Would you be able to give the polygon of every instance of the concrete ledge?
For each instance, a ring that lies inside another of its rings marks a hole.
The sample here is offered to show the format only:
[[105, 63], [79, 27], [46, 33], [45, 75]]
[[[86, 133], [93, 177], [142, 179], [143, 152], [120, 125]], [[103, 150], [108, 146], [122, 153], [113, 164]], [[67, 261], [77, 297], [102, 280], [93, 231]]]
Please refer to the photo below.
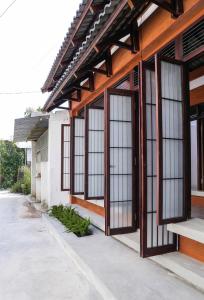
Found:
[[[74, 234], [66, 232], [64, 226], [56, 220], [44, 214], [43, 219], [49, 231], [57, 241], [63, 250], [75, 263], [80, 270], [92, 284], [94, 284], [97, 290], [104, 299], [118, 299], [119, 295], [127, 293], [126, 289], [127, 285], [131, 287], [128, 292], [130, 299], [136, 282], [139, 280], [137, 276], [141, 276], [141, 280], [145, 280], [146, 285], [146, 279], [143, 268], [147, 268], [154, 278], [154, 282], [158, 274], [162, 272], [160, 269], [153, 271], [152, 268], [151, 261], [169, 270], [191, 285], [204, 292], [204, 264], [203, 264], [180, 253], [176, 252], [152, 257], [149, 259], [141, 259], [136, 251], [134, 242], [135, 238], [129, 248], [135, 249], [135, 253], [130, 250], [111, 237], [105, 237], [101, 231], [93, 227], [94, 234], [91, 236], [79, 239]], [[127, 241], [124, 241], [125, 235], [116, 237], [123, 243], [127, 245]], [[123, 278], [123, 282], [119, 279], [118, 274]], [[111, 252], [113, 255], [109, 256]]]
[[168, 230], [177, 234], [188, 238], [201, 243], [204, 243], [204, 219], [194, 218], [192, 219], [184, 222], [168, 224], [167, 227]]
[[204, 264], [196, 260], [178, 252], [171, 252], [173, 253], [169, 253], [162, 255], [155, 256], [151, 257], [151, 259], [165, 268], [169, 270], [185, 280], [197, 288], [204, 292]]
[[[81, 258], [68, 242], [66, 242], [65, 234], [66, 235], [67, 235], [67, 231], [66, 233], [64, 226], [59, 223], [58, 221], [53, 218], [49, 217], [47, 214], [43, 214], [42, 217], [50, 233], [57, 241], [66, 254], [71, 258], [79, 269], [89, 281], [92, 285], [93, 284], [96, 289], [103, 298], [104, 299], [117, 300], [103, 282], [98, 278], [87, 264]], [[69, 233], [72, 237], [72, 239], [79, 239], [73, 233]]]
[[204, 191], [191, 191], [191, 196], [193, 196], [204, 197]]

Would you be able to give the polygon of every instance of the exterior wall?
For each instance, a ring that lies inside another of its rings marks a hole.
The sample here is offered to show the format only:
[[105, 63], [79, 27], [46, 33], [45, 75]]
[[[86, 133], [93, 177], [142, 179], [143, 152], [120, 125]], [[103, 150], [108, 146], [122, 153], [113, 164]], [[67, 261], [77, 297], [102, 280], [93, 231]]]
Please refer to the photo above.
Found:
[[48, 169], [48, 129], [38, 140], [36, 144], [36, 153], [35, 151], [36, 159], [36, 200], [39, 201], [48, 203], [48, 179], [47, 175]]
[[66, 204], [68, 200], [68, 191], [61, 191], [61, 124], [69, 124], [69, 116], [67, 111], [58, 111], [55, 113], [50, 114], [49, 124], [48, 147], [48, 204], [49, 207], [53, 205], [61, 203]]
[[31, 195], [34, 197], [36, 197], [36, 142], [32, 142], [32, 153], [31, 170]]
[[27, 148], [26, 151], [27, 156], [26, 161], [27, 159], [27, 165], [31, 165], [32, 157], [32, 149], [31, 148]]
[[48, 162], [41, 162], [41, 189], [40, 187], [41, 195], [41, 201], [42, 203], [46, 203], [47, 205], [48, 201]]

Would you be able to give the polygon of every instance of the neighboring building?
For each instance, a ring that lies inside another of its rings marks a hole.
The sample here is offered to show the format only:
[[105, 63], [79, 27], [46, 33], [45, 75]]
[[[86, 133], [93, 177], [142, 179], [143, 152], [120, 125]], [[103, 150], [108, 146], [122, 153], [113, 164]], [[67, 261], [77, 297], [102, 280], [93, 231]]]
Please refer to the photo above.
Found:
[[[32, 147], [31, 176], [31, 190], [32, 196], [36, 198], [36, 201], [40, 202], [44, 205], [49, 207], [55, 204], [65, 204], [67, 201], [67, 191], [69, 188], [68, 184], [69, 180], [66, 170], [68, 169], [66, 158], [61, 161], [61, 153], [63, 153], [63, 145], [66, 145], [66, 141], [68, 138], [68, 125], [69, 117], [67, 111], [56, 111], [58, 112], [48, 114], [36, 113], [38, 114], [33, 114], [29, 117], [18, 119], [15, 120], [14, 138], [14, 142], [31, 141]], [[62, 172], [64, 176], [61, 176]]]
[[[71, 118], [70, 122], [71, 138], [66, 144], [71, 146], [71, 162], [70, 177], [71, 183], [70, 202], [102, 216], [106, 235], [126, 234], [127, 239], [139, 237], [141, 256], [146, 257], [178, 250], [204, 262], [204, 95], [204, 0], [149, 1], [119, 0], [95, 0], [89, 1], [83, 0], [58, 54], [42, 90], [52, 92], [44, 106], [45, 111], [49, 112], [68, 101]], [[69, 157], [70, 149], [66, 148], [64, 154]], [[58, 169], [54, 166], [50, 170], [51, 174]], [[58, 147], [58, 143], [53, 143], [52, 148]], [[57, 140], [59, 134], [54, 133]], [[191, 195], [191, 181], [193, 190]]]
[[25, 155], [25, 165], [29, 167], [31, 167], [32, 156], [32, 152], [31, 143], [29, 142], [19, 142], [21, 143], [16, 143], [19, 148], [24, 149]]

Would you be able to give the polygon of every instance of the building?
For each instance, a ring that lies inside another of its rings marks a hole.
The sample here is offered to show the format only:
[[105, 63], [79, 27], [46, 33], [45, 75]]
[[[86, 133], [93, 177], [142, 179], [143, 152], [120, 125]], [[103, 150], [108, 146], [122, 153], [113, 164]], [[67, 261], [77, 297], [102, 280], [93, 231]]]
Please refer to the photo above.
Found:
[[102, 216], [106, 235], [129, 234], [139, 237], [141, 257], [146, 257], [178, 250], [199, 260], [204, 262], [204, 151], [203, 126], [204, 108], [204, 0], [141, 1], [127, 0], [83, 0], [56, 58], [44, 85], [42, 91], [51, 93], [43, 109], [49, 112], [68, 103], [70, 118], [69, 129], [71, 150], [66, 150], [68, 157], [70, 152], [70, 202]]
[[25, 157], [25, 165], [29, 167], [31, 167], [32, 155], [32, 150], [30, 142], [19, 142], [21, 143], [17, 143], [17, 146], [22, 149], [24, 149]]
[[[68, 167], [66, 163], [62, 164], [61, 158], [63, 154], [68, 149], [66, 140], [68, 139], [68, 128], [69, 116], [67, 111], [57, 111], [54, 113], [45, 114], [41, 113], [32, 113], [31, 116], [15, 120], [14, 137], [14, 142], [31, 141], [32, 148], [31, 171], [31, 192], [33, 197], [35, 197], [37, 202], [41, 202], [44, 207], [49, 207], [56, 204], [63, 204], [67, 203], [67, 191], [69, 188], [69, 179], [66, 171]], [[63, 175], [61, 178], [61, 170], [63, 170]], [[64, 163], [66, 159], [64, 156]]]

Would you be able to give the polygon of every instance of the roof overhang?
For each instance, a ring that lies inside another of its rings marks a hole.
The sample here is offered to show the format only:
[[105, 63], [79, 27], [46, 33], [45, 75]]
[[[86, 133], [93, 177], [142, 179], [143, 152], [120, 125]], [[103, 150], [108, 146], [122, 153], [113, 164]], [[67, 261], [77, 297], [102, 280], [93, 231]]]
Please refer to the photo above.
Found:
[[49, 115], [48, 114], [34, 117], [30, 117], [15, 119], [14, 132], [14, 142], [34, 141], [38, 140], [41, 135], [48, 129], [48, 125]]
[[[44, 111], [50, 111], [61, 105], [66, 101], [81, 101], [81, 90], [94, 91], [94, 74], [98, 72], [103, 74], [109, 78], [112, 74], [112, 56], [114, 47], [125, 48], [133, 53], [137, 53], [139, 50], [139, 29], [138, 20], [142, 14], [146, 12], [152, 5], [165, 9], [171, 13], [172, 17], [178, 17], [183, 11], [183, 0], [176, 0], [172, 2], [168, 2], [167, 0], [156, 1], [144, 0], [110, 0], [107, 2], [103, 0], [104, 5], [102, 10], [84, 38], [83, 42], [80, 43], [78, 47], [68, 61], [65, 70], [57, 80], [55, 84], [51, 89], [52, 91], [43, 108]], [[61, 64], [63, 61], [59, 59], [58, 64]], [[102, 64], [105, 69], [97, 66]]]
[[[107, 53], [113, 45], [115, 40], [115, 35], [118, 41], [119, 40], [129, 33], [130, 28], [133, 22], [137, 22], [137, 19], [142, 12], [149, 6], [149, 1], [140, 0], [136, 1], [136, 5], [132, 9], [129, 7], [128, 0], [110, 0], [104, 7], [103, 12], [101, 12], [98, 18], [93, 25], [81, 46], [75, 54], [73, 59], [57, 83], [45, 104], [43, 109], [46, 111], [50, 111], [67, 100], [77, 101], [74, 99], [70, 99], [70, 93], [77, 90], [72, 87], [76, 87], [75, 83], [80, 80], [83, 80], [89, 76], [93, 70], [95, 65], [106, 58]], [[89, 67], [93, 68], [90, 73]], [[76, 88], [79, 88], [78, 83]], [[89, 74], [87, 75], [87, 69]], [[118, 43], [125, 44], [120, 42]]]

